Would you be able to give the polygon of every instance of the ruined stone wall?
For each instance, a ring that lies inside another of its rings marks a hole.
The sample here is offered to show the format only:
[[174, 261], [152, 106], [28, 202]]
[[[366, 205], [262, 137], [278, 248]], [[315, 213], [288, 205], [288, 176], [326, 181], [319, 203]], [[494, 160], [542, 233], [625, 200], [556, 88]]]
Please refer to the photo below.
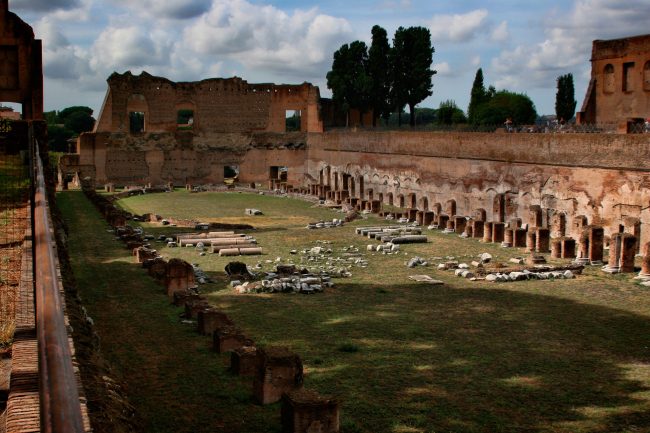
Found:
[[544, 225], [550, 225], [553, 219], [563, 215], [569, 235], [574, 219], [581, 215], [586, 216], [589, 224], [603, 225], [607, 232], [618, 231], [620, 225], [631, 231], [634, 223], [641, 222], [642, 242], [650, 239], [650, 137], [646, 135], [592, 134], [469, 134], [361, 132], [314, 134], [309, 137], [308, 177], [338, 190], [346, 188], [353, 197], [368, 199], [370, 194], [386, 203], [398, 206], [448, 212], [452, 199], [458, 215], [472, 216], [477, 209], [485, 209], [489, 221], [505, 221], [517, 216], [527, 223], [531, 217], [531, 205], [542, 208]]
[[299, 110], [301, 114], [301, 131], [322, 132], [319, 108], [319, 89], [307, 83], [296, 85], [251, 84], [238, 77], [225, 79], [215, 78], [194, 82], [173, 82], [165, 78], [152, 76], [144, 72], [137, 76], [127, 72], [123, 74], [114, 73], [108, 79], [108, 90], [94, 132], [130, 133], [129, 113], [135, 112], [144, 113], [144, 133], [173, 133], [180, 130], [178, 123], [178, 110], [189, 110], [193, 111], [192, 124], [183, 127], [199, 136], [217, 133], [248, 133], [260, 131], [273, 132], [285, 132], [286, 110]]
[[592, 48], [592, 68], [590, 84], [578, 119], [584, 123], [609, 123], [624, 124], [629, 119], [642, 119], [650, 117], [650, 35], [643, 35], [634, 37], [611, 40], [594, 40]]

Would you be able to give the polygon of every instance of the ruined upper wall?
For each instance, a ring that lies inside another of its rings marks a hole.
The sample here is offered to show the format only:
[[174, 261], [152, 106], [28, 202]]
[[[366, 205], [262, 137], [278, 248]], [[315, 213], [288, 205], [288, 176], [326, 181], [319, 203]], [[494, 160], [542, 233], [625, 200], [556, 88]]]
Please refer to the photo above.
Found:
[[34, 34], [32, 28], [13, 13], [8, 11], [8, 0], [0, 0], [0, 101], [13, 102], [22, 104], [23, 119], [43, 119], [43, 86], [42, 63], [42, 50], [41, 41], [34, 38]]
[[173, 82], [165, 78], [153, 76], [145, 72], [137, 76], [127, 72], [123, 74], [114, 73], [108, 79], [108, 91], [96, 127], [96, 132], [130, 132], [129, 113], [134, 112], [144, 113], [144, 132], [174, 132], [180, 129], [177, 122], [179, 109], [193, 111], [192, 124], [187, 126], [196, 136], [219, 133], [285, 132], [286, 110], [299, 110], [301, 114], [301, 132], [322, 132], [322, 125], [319, 109], [319, 89], [308, 83], [297, 85], [251, 84], [240, 78], [213, 78], [195, 82]]
[[591, 79], [582, 108], [578, 115], [578, 120], [582, 123], [611, 123], [618, 124], [620, 129], [624, 130], [628, 121], [635, 119], [642, 119], [650, 117], [650, 35], [643, 35], [634, 37], [612, 40], [597, 40], [593, 41], [591, 62], [592, 66]]

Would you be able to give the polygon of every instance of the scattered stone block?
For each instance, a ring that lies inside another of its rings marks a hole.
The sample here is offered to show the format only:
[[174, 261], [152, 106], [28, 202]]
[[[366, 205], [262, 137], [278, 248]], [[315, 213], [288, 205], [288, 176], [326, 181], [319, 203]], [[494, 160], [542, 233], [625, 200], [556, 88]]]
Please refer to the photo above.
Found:
[[200, 334], [205, 335], [212, 335], [216, 330], [230, 326], [234, 326], [234, 322], [224, 313], [212, 308], [199, 310], [197, 313], [197, 329]]
[[260, 354], [260, 367], [254, 379], [253, 388], [253, 393], [257, 401], [261, 404], [269, 404], [274, 403], [280, 400], [283, 393], [292, 391], [301, 388], [303, 383], [303, 367], [300, 357], [287, 349], [283, 347], [268, 347], [259, 350]]
[[340, 414], [338, 401], [332, 398], [324, 397], [313, 391], [302, 389], [287, 392], [282, 397], [281, 417], [282, 423], [282, 431], [285, 433], [340, 433]]
[[253, 344], [252, 340], [246, 338], [238, 328], [234, 326], [223, 326], [213, 332], [213, 349], [218, 353], [222, 353], [229, 352], [244, 346], [252, 346]]
[[250, 345], [252, 346], [244, 346], [234, 349], [231, 354], [231, 364], [230, 368], [232, 372], [240, 376], [254, 376], [259, 368], [259, 359], [257, 347]]

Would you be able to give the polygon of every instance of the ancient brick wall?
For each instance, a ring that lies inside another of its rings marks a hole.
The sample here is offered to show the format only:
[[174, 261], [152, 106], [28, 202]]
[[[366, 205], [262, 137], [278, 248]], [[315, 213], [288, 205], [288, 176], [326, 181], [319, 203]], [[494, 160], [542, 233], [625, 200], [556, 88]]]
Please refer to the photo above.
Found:
[[[273, 132], [285, 132], [286, 111], [299, 110], [301, 115], [301, 131], [322, 132], [322, 124], [319, 111], [319, 89], [308, 83], [297, 85], [251, 84], [238, 77], [225, 79], [215, 78], [194, 82], [173, 82], [165, 78], [152, 76], [144, 72], [137, 76], [127, 72], [123, 74], [114, 73], [108, 79], [108, 91], [94, 132], [108, 132], [131, 133], [129, 113], [142, 113], [144, 118], [144, 133], [173, 133], [180, 130], [190, 130], [197, 136], [218, 133], [248, 133], [260, 131]], [[191, 124], [178, 126], [178, 110], [188, 110], [192, 112]]]
[[22, 104], [23, 119], [43, 119], [43, 85], [42, 62], [42, 47], [41, 40], [35, 39], [32, 28], [13, 13], [8, 10], [8, 0], [0, 0], [0, 101], [13, 102]]
[[620, 124], [624, 128], [627, 121], [631, 119], [644, 119], [650, 117], [650, 35], [632, 37], [613, 40], [597, 40], [593, 41], [591, 62], [592, 66], [591, 79], [581, 111], [578, 115], [579, 121], [583, 123], [613, 123]]
[[642, 240], [650, 240], [650, 135], [600, 134], [453, 134], [433, 133], [360, 132], [316, 134], [310, 135], [306, 179], [314, 183], [323, 183], [334, 189], [347, 189], [352, 196], [367, 199], [370, 192], [385, 203], [427, 209], [446, 208], [450, 200], [454, 201], [457, 214], [469, 216], [484, 208], [490, 221], [504, 221], [517, 217], [528, 223], [531, 208], [541, 207], [544, 225], [549, 225], [553, 219], [562, 216], [570, 230], [573, 219], [581, 215], [586, 216], [589, 224], [604, 225], [607, 234], [619, 230], [619, 224], [632, 233], [635, 224], [640, 222]]

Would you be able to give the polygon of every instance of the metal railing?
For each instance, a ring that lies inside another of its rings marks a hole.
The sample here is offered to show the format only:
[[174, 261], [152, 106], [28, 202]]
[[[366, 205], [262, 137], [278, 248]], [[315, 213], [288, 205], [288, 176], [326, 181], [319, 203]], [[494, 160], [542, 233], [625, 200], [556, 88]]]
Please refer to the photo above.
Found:
[[65, 322], [63, 301], [59, 289], [55, 251], [55, 244], [52, 233], [43, 164], [38, 143], [34, 136], [34, 128], [29, 128], [29, 140], [32, 151], [34, 192], [33, 209], [34, 279], [35, 289], [36, 321], [39, 361], [39, 387], [42, 431], [46, 433], [79, 433], [84, 432], [79, 396]]

